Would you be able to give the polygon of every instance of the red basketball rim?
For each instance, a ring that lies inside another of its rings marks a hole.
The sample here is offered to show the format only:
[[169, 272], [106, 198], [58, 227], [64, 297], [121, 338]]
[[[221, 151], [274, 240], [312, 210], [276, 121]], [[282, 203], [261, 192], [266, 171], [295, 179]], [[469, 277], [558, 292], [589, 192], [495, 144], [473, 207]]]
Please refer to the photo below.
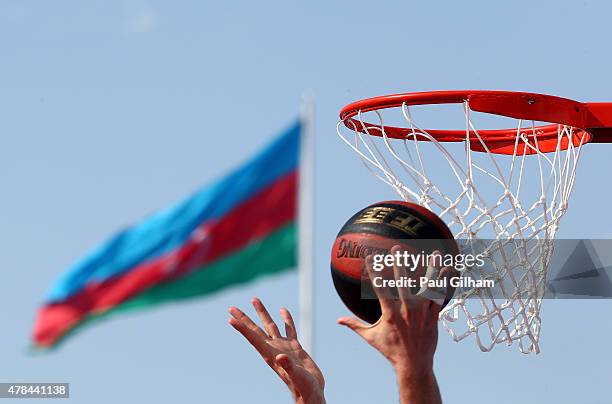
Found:
[[[340, 111], [340, 118], [346, 127], [376, 136], [382, 136], [383, 132], [390, 138], [404, 139], [413, 132], [411, 128], [388, 126], [381, 127], [377, 124], [362, 121], [355, 117], [360, 113], [406, 106], [463, 103], [467, 102], [469, 110], [513, 118], [534, 121], [551, 122], [551, 124], [538, 126], [534, 128], [528, 127], [520, 131], [528, 138], [537, 137], [539, 149], [545, 153], [557, 149], [559, 124], [573, 127], [572, 142], [574, 146], [589, 142], [612, 142], [612, 103], [582, 103], [570, 99], [535, 93], [503, 91], [467, 90], [437, 91], [396, 94], [365, 99], [349, 104]], [[517, 136], [517, 128], [510, 129], [479, 130], [478, 135], [487, 144], [494, 145], [497, 153], [510, 154]], [[443, 130], [436, 129], [425, 131], [439, 142], [457, 142], [466, 140], [466, 130]], [[474, 132], [470, 130], [470, 141], [478, 142], [478, 138]], [[569, 139], [559, 146], [563, 149], [569, 147]], [[424, 136], [416, 136], [417, 140], [430, 140]], [[473, 145], [477, 150], [483, 147], [478, 145]]]

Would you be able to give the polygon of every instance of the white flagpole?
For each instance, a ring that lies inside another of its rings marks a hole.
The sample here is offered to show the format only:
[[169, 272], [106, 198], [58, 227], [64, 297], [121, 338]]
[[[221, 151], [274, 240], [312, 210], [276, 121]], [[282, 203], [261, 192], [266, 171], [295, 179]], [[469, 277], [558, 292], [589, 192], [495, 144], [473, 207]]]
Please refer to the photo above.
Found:
[[306, 95], [303, 100], [301, 115], [300, 158], [299, 175], [298, 211], [299, 253], [298, 257], [299, 279], [299, 296], [300, 342], [304, 349], [312, 356], [314, 355], [313, 348], [313, 260], [314, 253], [313, 248], [313, 228], [314, 216], [313, 212], [314, 190], [314, 96]]

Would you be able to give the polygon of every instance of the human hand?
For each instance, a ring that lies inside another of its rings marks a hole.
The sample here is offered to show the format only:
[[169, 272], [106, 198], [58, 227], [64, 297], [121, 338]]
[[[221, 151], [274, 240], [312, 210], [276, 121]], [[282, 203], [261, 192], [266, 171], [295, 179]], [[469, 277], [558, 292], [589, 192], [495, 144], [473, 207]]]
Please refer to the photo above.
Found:
[[[385, 356], [396, 370], [400, 387], [400, 397], [402, 402], [419, 403], [442, 403], [433, 371], [433, 360], [438, 340], [438, 314], [441, 307], [439, 303], [411, 294], [409, 288], [397, 288], [398, 298], [392, 298], [380, 288], [373, 287], [380, 301], [382, 315], [375, 324], [368, 325], [353, 317], [345, 317], [338, 319], [338, 323], [351, 329], [359, 335], [369, 344]], [[370, 280], [376, 276], [373, 270], [373, 256], [367, 256], [365, 264]], [[403, 267], [394, 266], [392, 268], [395, 279], [408, 275]], [[448, 277], [451, 273], [451, 269], [443, 268], [439, 273], [439, 277]], [[391, 249], [391, 254], [401, 251], [400, 247], [396, 246]], [[415, 278], [420, 272], [413, 272], [410, 277]], [[428, 263], [430, 267], [434, 263], [432, 258]], [[439, 254], [436, 250], [431, 256]]]
[[252, 303], [262, 322], [265, 331], [255, 324], [244, 312], [233, 306], [229, 308], [229, 312], [232, 317], [228, 320], [229, 324], [242, 334], [259, 353], [267, 364], [274, 370], [285, 383], [291, 392], [297, 404], [318, 404], [325, 403], [324, 394], [324, 376], [314, 361], [302, 347], [297, 338], [296, 328], [292, 317], [287, 309], [283, 308], [279, 311], [285, 323], [285, 337], [283, 337], [262, 302], [257, 298], [253, 298]]

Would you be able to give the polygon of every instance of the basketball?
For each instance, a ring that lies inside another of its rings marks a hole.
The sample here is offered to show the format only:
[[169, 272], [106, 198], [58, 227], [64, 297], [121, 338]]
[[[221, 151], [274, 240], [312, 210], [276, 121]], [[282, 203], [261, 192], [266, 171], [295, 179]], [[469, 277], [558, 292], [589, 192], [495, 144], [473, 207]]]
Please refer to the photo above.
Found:
[[362, 298], [362, 294], [369, 296], [376, 296], [367, 275], [363, 270], [365, 257], [372, 254], [387, 254], [393, 246], [399, 245], [408, 250], [416, 248], [410, 245], [409, 240], [429, 240], [425, 243], [417, 243], [419, 252], [426, 244], [428, 253], [438, 250], [442, 253], [457, 254], [458, 248], [450, 229], [437, 215], [420, 205], [403, 201], [385, 201], [373, 204], [359, 211], [347, 221], [338, 233], [331, 252], [331, 274], [335, 288], [341, 299], [348, 309], [361, 319], [373, 324], [380, 318], [381, 310], [378, 300], [374, 298]]

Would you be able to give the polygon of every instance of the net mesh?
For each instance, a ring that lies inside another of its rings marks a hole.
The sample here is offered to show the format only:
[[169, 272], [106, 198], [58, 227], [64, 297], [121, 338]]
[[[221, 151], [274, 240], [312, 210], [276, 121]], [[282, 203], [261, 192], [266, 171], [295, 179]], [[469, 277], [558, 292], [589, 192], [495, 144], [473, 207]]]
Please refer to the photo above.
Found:
[[[359, 111], [352, 121], [338, 122], [337, 133], [359, 157], [373, 175], [390, 186], [402, 199], [423, 205], [437, 214], [448, 224], [456, 239], [462, 239], [463, 254], [481, 252], [479, 242], [488, 239], [484, 257], [492, 271], [483, 272], [482, 268], [474, 267], [465, 270], [469, 276], [479, 279], [492, 279], [502, 292], [493, 295], [488, 288], [457, 287], [453, 300], [440, 312], [440, 320], [456, 342], [473, 336], [481, 351], [490, 351], [499, 343], [511, 345], [516, 342], [522, 353], [538, 353], [541, 325], [540, 308], [546, 289], [546, 277], [560, 220], [566, 211], [575, 178], [577, 165], [586, 134], [578, 129], [558, 124], [556, 151], [544, 154], [538, 147], [535, 121], [522, 128], [523, 122], [518, 119], [513, 155], [492, 154], [476, 128], [467, 101], [462, 109], [465, 122], [465, 141], [460, 143], [442, 143], [415, 123], [409, 106], [370, 112], [367, 121]], [[399, 110], [401, 119], [410, 130], [404, 139], [392, 139], [385, 134], [383, 115]], [[484, 152], [472, 151], [475, 141]], [[580, 141], [574, 141], [578, 133]], [[425, 142], [416, 139], [429, 139]]]

